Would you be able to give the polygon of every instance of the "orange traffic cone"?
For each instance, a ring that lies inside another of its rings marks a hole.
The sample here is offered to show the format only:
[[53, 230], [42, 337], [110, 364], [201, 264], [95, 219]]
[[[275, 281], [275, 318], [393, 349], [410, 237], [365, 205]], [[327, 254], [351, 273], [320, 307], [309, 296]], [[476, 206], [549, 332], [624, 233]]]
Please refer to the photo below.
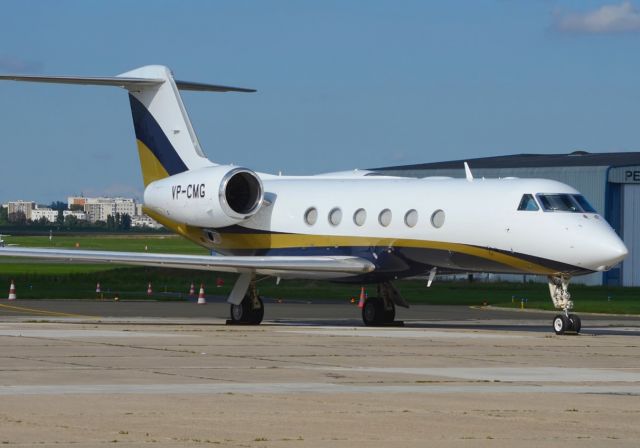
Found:
[[16, 291], [14, 282], [12, 279], [10, 286], [9, 294], [8, 296], [8, 300], [16, 300], [17, 296], [16, 295]]
[[147, 295], [151, 296], [153, 292], [152, 290], [152, 286], [150, 281], [148, 284], [147, 293]]
[[197, 304], [201, 305], [202, 304], [206, 304], [206, 302], [204, 288], [203, 284], [202, 283], [199, 292]]
[[193, 281], [190, 286], [189, 292], [189, 296], [195, 296], [195, 287]]
[[360, 309], [364, 308], [364, 306], [366, 298], [365, 288], [361, 286], [361, 290], [359, 299], [358, 306]]
[[223, 286], [224, 284], [224, 280], [222, 278], [218, 277], [216, 280], [216, 287], [219, 288]]
[[99, 281], [96, 286], [96, 294], [100, 294], [101, 292], [101, 287]]

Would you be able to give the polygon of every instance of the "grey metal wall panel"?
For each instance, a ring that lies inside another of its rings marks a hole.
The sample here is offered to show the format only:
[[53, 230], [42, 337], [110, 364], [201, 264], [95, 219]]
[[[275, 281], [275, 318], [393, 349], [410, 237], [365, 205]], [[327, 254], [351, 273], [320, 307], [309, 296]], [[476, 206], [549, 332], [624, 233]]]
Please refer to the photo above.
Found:
[[640, 286], [640, 184], [625, 184], [623, 188], [623, 239], [629, 250], [629, 254], [622, 265], [623, 286]]

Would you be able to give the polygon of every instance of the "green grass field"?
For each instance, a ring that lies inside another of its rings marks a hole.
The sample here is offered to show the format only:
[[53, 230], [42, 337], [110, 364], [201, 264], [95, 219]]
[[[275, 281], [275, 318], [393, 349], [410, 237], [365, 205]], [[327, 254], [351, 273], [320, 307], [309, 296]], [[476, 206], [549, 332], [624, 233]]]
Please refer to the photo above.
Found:
[[[204, 283], [208, 294], [225, 295], [230, 292], [235, 275], [210, 272], [155, 268], [116, 266], [108, 264], [73, 264], [61, 262], [54, 263], [19, 259], [0, 259], [0, 289], [4, 284], [7, 291], [11, 280], [15, 280], [19, 299], [96, 299], [96, 283], [100, 281], [103, 297], [111, 300], [117, 293], [121, 299], [149, 299], [146, 292], [148, 282], [152, 282], [154, 293], [150, 298], [157, 300], [186, 300], [190, 283]], [[491, 305], [520, 308], [522, 299], [526, 299], [526, 308], [553, 309], [546, 283], [522, 283], [440, 282], [436, 279], [432, 287], [427, 289], [424, 280], [400, 280], [395, 283], [401, 293], [410, 303], [449, 304], [472, 306], [487, 303]], [[180, 237], [175, 236], [141, 235], [97, 236], [55, 236], [51, 242], [47, 236], [19, 237], [6, 237], [7, 243], [18, 244], [22, 247], [41, 247], [74, 248], [77, 242], [81, 249], [141, 251], [164, 253], [207, 254], [206, 250]], [[630, 314], [640, 314], [640, 288], [591, 287], [572, 285], [570, 289], [578, 312], [592, 312]], [[347, 301], [359, 295], [359, 285], [349, 285], [312, 281], [283, 281], [276, 287], [274, 279], [265, 279], [258, 284], [262, 296], [286, 299], [334, 299]], [[222, 278], [226, 284], [220, 288], [215, 287], [216, 278]], [[370, 296], [376, 295], [375, 286], [371, 285], [366, 288]]]
[[50, 241], [48, 236], [11, 236], [5, 238], [7, 243], [16, 244], [21, 247], [34, 247], [68, 249], [75, 248], [77, 243], [80, 249], [105, 250], [144, 252], [145, 248], [150, 252], [196, 254], [208, 254], [207, 250], [181, 237], [172, 235], [134, 235], [110, 235], [54, 236]]

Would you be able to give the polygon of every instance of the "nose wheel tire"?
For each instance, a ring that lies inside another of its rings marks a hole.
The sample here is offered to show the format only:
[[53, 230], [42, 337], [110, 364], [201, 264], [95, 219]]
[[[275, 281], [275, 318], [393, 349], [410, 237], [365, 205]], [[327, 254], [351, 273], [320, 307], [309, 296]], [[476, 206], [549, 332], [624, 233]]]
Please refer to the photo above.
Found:
[[230, 305], [230, 311], [231, 323], [236, 324], [242, 324], [257, 325], [262, 322], [264, 315], [264, 306], [261, 298], [257, 298], [259, 306], [253, 305], [250, 297], [246, 297], [239, 305]]
[[573, 331], [577, 334], [579, 334], [581, 329], [581, 320], [579, 316], [574, 314], [569, 314], [568, 318], [570, 322], [570, 326], [572, 331]]
[[567, 331], [569, 324], [568, 318], [564, 315], [556, 315], [553, 321], [553, 326], [554, 330], [557, 335], [561, 335], [565, 333], [565, 331]]
[[580, 333], [581, 327], [581, 322], [580, 317], [574, 314], [570, 314], [567, 316], [563, 314], [560, 314], [554, 317], [553, 323], [553, 327], [556, 334], [559, 335], [565, 334], [565, 332], [575, 332], [576, 334]]

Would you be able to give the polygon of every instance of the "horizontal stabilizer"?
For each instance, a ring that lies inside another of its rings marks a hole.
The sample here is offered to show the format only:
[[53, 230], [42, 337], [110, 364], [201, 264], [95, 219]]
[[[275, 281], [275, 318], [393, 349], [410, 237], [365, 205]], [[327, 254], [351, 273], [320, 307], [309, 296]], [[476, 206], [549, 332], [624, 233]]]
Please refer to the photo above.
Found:
[[177, 88], [181, 90], [199, 91], [222, 92], [237, 92], [252, 93], [257, 91], [254, 89], [236, 87], [217, 85], [184, 81], [175, 80]]
[[128, 88], [138, 86], [148, 86], [159, 85], [165, 82], [162, 79], [129, 78], [121, 77], [86, 77], [64, 76], [43, 76], [21, 75], [0, 75], [0, 80], [7, 80], [31, 82], [45, 83], [68, 84], [93, 85], [114, 86]]
[[323, 272], [349, 274], [361, 274], [373, 271], [376, 267], [367, 260], [358, 257], [348, 256], [228, 256], [186, 255], [128, 252], [57, 249], [22, 248], [0, 248], [0, 256], [21, 257], [39, 259], [60, 260], [78, 262], [92, 262], [191, 269], [241, 273], [246, 272], [256, 272], [271, 275], [275, 273], [300, 272]]
[[[117, 77], [88, 77], [66, 76], [48, 76], [26, 75], [0, 75], [0, 80], [6, 80], [44, 83], [67, 84], [110, 86], [115, 86], [131, 90], [137, 87], [147, 87], [160, 85], [164, 83], [165, 79], [147, 78]], [[199, 91], [220, 92], [244, 92], [249, 93], [256, 92], [256, 90], [244, 88], [175, 80], [176, 86], [181, 90]]]

